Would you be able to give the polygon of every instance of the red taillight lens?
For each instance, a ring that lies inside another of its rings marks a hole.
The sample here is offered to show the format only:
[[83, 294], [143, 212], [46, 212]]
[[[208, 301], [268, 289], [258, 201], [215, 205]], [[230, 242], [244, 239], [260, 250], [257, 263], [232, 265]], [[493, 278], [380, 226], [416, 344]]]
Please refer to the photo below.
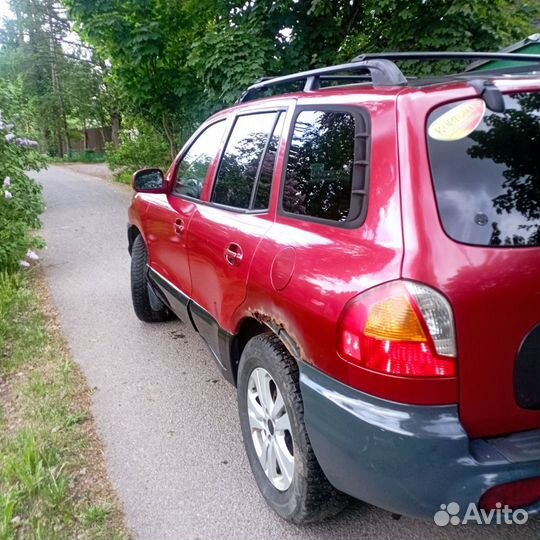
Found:
[[433, 289], [413, 282], [394, 281], [372, 289], [360, 295], [347, 305], [340, 321], [338, 333], [338, 352], [346, 360], [354, 364], [376, 371], [396, 375], [422, 377], [452, 377], [456, 375], [454, 326], [451, 309], [446, 299]]
[[486, 510], [501, 508], [505, 505], [512, 509], [518, 509], [525, 508], [539, 501], [540, 501], [540, 477], [536, 477], [515, 482], [499, 485], [488, 490], [480, 499], [480, 507]]
[[364, 344], [364, 354], [366, 358], [365, 367], [372, 370], [401, 375], [414, 376], [455, 376], [455, 363], [453, 359], [436, 357], [432, 352], [427, 342], [417, 343], [383, 341], [367, 337]]

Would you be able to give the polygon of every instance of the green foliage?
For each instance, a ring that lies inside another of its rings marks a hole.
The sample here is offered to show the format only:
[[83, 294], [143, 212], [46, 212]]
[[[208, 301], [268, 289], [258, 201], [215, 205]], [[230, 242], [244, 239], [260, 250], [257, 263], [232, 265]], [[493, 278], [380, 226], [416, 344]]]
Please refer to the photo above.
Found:
[[[188, 62], [188, 67], [192, 67], [203, 84], [205, 94], [211, 103], [223, 103], [232, 104], [238, 97], [238, 90], [246, 88], [256, 80], [268, 73], [269, 63], [268, 59], [273, 59], [275, 55], [274, 42], [270, 39], [261, 37], [256, 26], [250, 24], [236, 28], [224, 23], [218, 25], [213, 23], [209, 27], [208, 32], [200, 39], [194, 42]], [[278, 66], [277, 62], [271, 71], [276, 72]]]
[[[262, 76], [277, 75], [348, 60], [363, 52], [425, 50], [496, 50], [535, 32], [532, 22], [540, 18], [540, 4], [535, 0], [260, 0], [249, 2], [241, 0], [63, 0], [71, 21], [55, 0], [11, 0], [17, 19], [8, 22], [0, 36], [0, 74], [20, 88], [20, 124], [53, 155], [66, 155], [70, 143], [85, 126], [109, 124], [120, 115], [131, 120], [125, 127], [130, 128], [142, 124], [153, 126], [153, 155], [141, 160], [133, 159], [134, 140], [124, 138], [130, 145], [125, 151], [109, 151], [115, 170], [132, 168], [136, 163], [161, 161], [161, 149], [156, 146], [158, 137], [166, 141], [169, 162], [197, 124], [217, 109], [234, 102], [249, 85]], [[452, 62], [404, 62], [401, 67], [410, 75], [431, 75], [460, 69], [463, 64]], [[81, 44], [74, 43], [69, 32], [74, 28], [85, 41]]]
[[[540, 5], [532, 0], [442, 0], [415, 1], [405, 0], [366, 0], [364, 10], [371, 16], [362, 18], [359, 23], [345, 38], [340, 53], [343, 60], [361, 52], [431, 50], [438, 51], [486, 51], [497, 50], [524, 38], [535, 31], [531, 21], [540, 16]], [[448, 62], [424, 63], [407, 62], [401, 67], [408, 73], [426, 75], [459, 70], [464, 64]]]
[[141, 130], [131, 131], [129, 132], [125, 131], [120, 134], [121, 143], [117, 148], [111, 144], [107, 146], [106, 154], [109, 165], [116, 179], [126, 178], [126, 172], [129, 179], [132, 173], [139, 169], [147, 167], [155, 167], [166, 169], [169, 156], [167, 144], [161, 134], [148, 126], [144, 126]]
[[16, 537], [16, 529], [13, 522], [18, 501], [16, 493], [14, 491], [10, 491], [0, 495], [0, 537], [2, 540], [6, 539], [7, 540]]
[[4, 350], [4, 346], [8, 338], [12, 335], [11, 320], [16, 309], [26, 308], [28, 299], [18, 292], [22, 290], [23, 278], [21, 273], [9, 273], [5, 271], [0, 271], [0, 351]]
[[185, 139], [194, 126], [206, 113], [201, 83], [186, 65], [191, 43], [203, 29], [214, 12], [217, 2], [210, 0], [195, 1], [167, 0], [155, 0], [148, 2], [137, 0], [90, 1], [65, 0], [71, 15], [79, 23], [77, 28], [83, 38], [93, 45], [102, 57], [110, 59], [112, 66], [107, 82], [114, 88], [125, 113], [146, 121], [160, 131], [168, 141], [170, 157], [176, 153], [178, 141]]
[[[205, 0], [116, 0], [108, 1], [82, 0], [65, 0], [80, 34], [111, 62], [110, 78], [127, 112], [150, 123], [166, 137], [172, 157], [179, 141], [185, 140], [195, 124], [213, 110], [233, 102], [247, 86], [261, 76], [281, 74], [346, 60], [364, 51], [399, 50], [495, 50], [535, 31], [531, 21], [540, 16], [540, 5], [533, 0], [259, 0], [253, 2]], [[421, 67], [414, 64], [405, 67], [412, 72], [444, 71], [457, 67], [453, 65]]]
[[32, 236], [30, 231], [38, 229], [40, 225], [39, 216], [43, 210], [44, 204], [41, 192], [41, 187], [26, 175], [24, 171], [33, 170], [39, 170], [45, 163], [42, 155], [30, 146], [32, 142], [17, 136], [15, 129], [1, 111], [14, 111], [14, 89], [4, 83], [0, 88], [0, 241], [0, 269], [14, 269], [25, 256], [28, 249], [40, 245], [40, 240]]
[[109, 515], [111, 514], [112, 508], [110, 505], [96, 505], [88, 508], [82, 515], [82, 522], [91, 525], [96, 524], [100, 525], [104, 523]]

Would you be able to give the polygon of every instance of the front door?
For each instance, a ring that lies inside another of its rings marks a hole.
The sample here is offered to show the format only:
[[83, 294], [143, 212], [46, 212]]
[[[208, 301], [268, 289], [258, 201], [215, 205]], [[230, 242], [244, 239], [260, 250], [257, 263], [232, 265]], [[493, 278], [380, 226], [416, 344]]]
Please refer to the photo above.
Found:
[[212, 163], [216, 160], [225, 131], [226, 120], [220, 120], [208, 126], [201, 131], [180, 155], [171, 172], [172, 187], [170, 193], [157, 195], [153, 203], [148, 206], [148, 212], [145, 218], [147, 225], [147, 239], [149, 254], [150, 278], [157, 283], [166, 296], [173, 310], [185, 322], [189, 321], [188, 309], [187, 305], [192, 292], [192, 287], [187, 248], [191, 221], [197, 210], [197, 202], [201, 196], [207, 177], [211, 176]]

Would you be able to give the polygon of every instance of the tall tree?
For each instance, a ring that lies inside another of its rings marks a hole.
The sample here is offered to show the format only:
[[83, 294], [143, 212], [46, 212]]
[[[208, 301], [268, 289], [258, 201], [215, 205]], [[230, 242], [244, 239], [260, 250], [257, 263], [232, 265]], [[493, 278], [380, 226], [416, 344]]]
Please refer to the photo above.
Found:
[[127, 113], [143, 118], [158, 127], [169, 142], [171, 154], [176, 152], [178, 139], [183, 139], [200, 116], [204, 101], [203, 88], [200, 80], [195, 77], [187, 62], [191, 42], [201, 33], [208, 20], [216, 10], [216, 0], [187, 1], [171, 0], [155, 0], [142, 2], [138, 0], [118, 0], [76, 1], [66, 0], [71, 14], [79, 23], [77, 28], [83, 38], [96, 47], [101, 56], [112, 64], [110, 81], [118, 91]]
[[104, 98], [106, 88], [103, 83], [103, 77], [106, 66], [95, 59], [93, 51], [81, 43], [72, 31], [72, 24], [66, 16], [66, 9], [55, 0], [11, 0], [11, 7], [16, 16], [14, 20], [8, 21], [0, 34], [0, 75], [21, 85], [24, 90], [25, 106], [33, 110], [33, 125], [43, 146], [52, 153], [62, 156], [72, 148], [72, 133], [78, 132], [88, 124], [110, 124], [111, 101]]
[[[362, 52], [386, 50], [495, 50], [533, 32], [531, 22], [540, 9], [537, 0], [250, 0], [63, 0], [77, 24], [77, 30], [111, 64], [111, 76], [127, 111], [158, 127], [169, 141], [171, 154], [175, 153], [178, 140], [183, 140], [197, 121], [214, 109], [233, 102], [247, 86], [263, 75], [275, 75], [346, 60]], [[426, 70], [426, 66], [410, 65], [406, 69], [417, 71]]]

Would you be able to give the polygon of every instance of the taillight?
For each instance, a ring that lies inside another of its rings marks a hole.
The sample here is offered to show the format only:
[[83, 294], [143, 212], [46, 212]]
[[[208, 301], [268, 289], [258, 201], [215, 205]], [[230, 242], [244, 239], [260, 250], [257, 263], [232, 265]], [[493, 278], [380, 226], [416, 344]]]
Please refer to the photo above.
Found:
[[456, 351], [454, 325], [451, 307], [446, 299], [441, 294], [427, 286], [410, 281], [400, 280], [384, 284], [359, 295], [346, 305], [340, 321], [338, 331], [338, 351], [341, 357], [352, 363], [374, 371], [403, 376], [418, 377], [452, 377], [456, 375]]
[[495, 509], [505, 505], [513, 509], [525, 508], [539, 501], [540, 501], [540, 477], [535, 477], [493, 487], [483, 494], [480, 500], [480, 507], [487, 510]]

